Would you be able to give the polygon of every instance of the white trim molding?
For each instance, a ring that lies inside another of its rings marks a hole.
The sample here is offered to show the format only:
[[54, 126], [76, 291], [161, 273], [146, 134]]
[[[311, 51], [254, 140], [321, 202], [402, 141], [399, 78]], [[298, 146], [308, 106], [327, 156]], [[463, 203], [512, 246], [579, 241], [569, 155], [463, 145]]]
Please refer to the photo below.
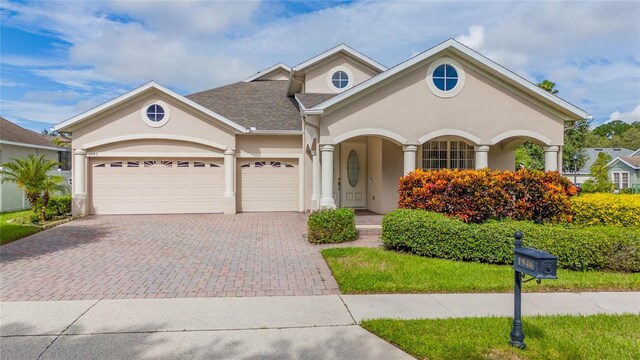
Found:
[[280, 62], [268, 68], [261, 70], [255, 74], [242, 80], [242, 82], [250, 82], [255, 80], [261, 77], [269, 74], [277, 70], [281, 69], [285, 71], [290, 73], [291, 72], [291, 68], [285, 64], [281, 62]]
[[296, 72], [304, 70], [309, 67], [314, 65], [319, 62], [339, 52], [343, 52], [357, 59], [363, 63], [381, 72], [387, 71], [387, 68], [379, 63], [366, 56], [345, 44], [341, 44], [324, 52], [314, 57], [299, 64], [292, 68], [292, 72]]
[[180, 102], [197, 110], [218, 121], [240, 133], [246, 133], [250, 131], [244, 127], [213, 111], [185, 97], [174, 92], [163, 86], [153, 81], [148, 83], [92, 109], [55, 125], [53, 130], [60, 131], [71, 131], [73, 127], [106, 110], [117, 106], [132, 98], [148, 91], [155, 90], [160, 92]]
[[[610, 167], [614, 165], [619, 162], [621, 162], [625, 164], [631, 168], [635, 170], [636, 170], [640, 169], [640, 167], [633, 165], [626, 161], [620, 157], [617, 157], [610, 162], [605, 166]], [[633, 157], [631, 156], [626, 156], [629, 157]]]
[[253, 159], [262, 158], [290, 159], [303, 159], [303, 155], [298, 153], [250, 153], [242, 150], [238, 150], [236, 154], [236, 158], [249, 158]]
[[384, 129], [372, 128], [365, 128], [349, 131], [344, 133], [333, 137], [335, 143], [339, 143], [354, 137], [361, 136], [372, 136], [370, 135], [381, 136], [387, 138], [401, 145], [405, 144], [409, 141], [405, 137], [390, 131]]
[[215, 142], [203, 139], [193, 137], [176, 135], [162, 134], [136, 134], [134, 135], [127, 135], [109, 138], [96, 141], [84, 144], [80, 147], [83, 149], [91, 149], [96, 147], [113, 143], [138, 140], [147, 140], [151, 139], [160, 140], [171, 140], [178, 141], [195, 143], [208, 146], [222, 150], [226, 150], [228, 147], [222, 144]]
[[149, 158], [199, 158], [222, 158], [224, 157], [223, 153], [207, 152], [128, 152], [108, 151], [103, 152], [88, 152], [87, 157], [90, 158], [138, 158], [142, 159]]
[[421, 145], [435, 138], [445, 136], [453, 136], [460, 137], [472, 142], [475, 145], [480, 145], [482, 139], [468, 132], [462, 130], [454, 129], [440, 129], [442, 130], [437, 130], [421, 136], [418, 140]]
[[321, 113], [328, 113], [330, 108], [336, 108], [347, 99], [352, 97], [356, 98], [376, 89], [378, 85], [387, 80], [391, 80], [403, 75], [405, 71], [410, 71], [435, 56], [447, 50], [459, 55], [466, 59], [482, 66], [498, 77], [508, 81], [522, 90], [547, 103], [552, 104], [564, 110], [571, 119], [564, 119], [568, 121], [580, 119], [586, 119], [591, 116], [587, 112], [552, 94], [540, 88], [536, 85], [469, 48], [454, 39], [450, 39], [426, 51], [405, 61], [386, 71], [365, 81], [342, 93], [308, 110], [315, 110]]
[[521, 138], [525, 137], [537, 140], [541, 142], [547, 146], [551, 145], [551, 140], [545, 136], [536, 132], [531, 131], [527, 130], [512, 130], [500, 134], [492, 138], [490, 142], [491, 145], [494, 145], [500, 142], [509, 138]]

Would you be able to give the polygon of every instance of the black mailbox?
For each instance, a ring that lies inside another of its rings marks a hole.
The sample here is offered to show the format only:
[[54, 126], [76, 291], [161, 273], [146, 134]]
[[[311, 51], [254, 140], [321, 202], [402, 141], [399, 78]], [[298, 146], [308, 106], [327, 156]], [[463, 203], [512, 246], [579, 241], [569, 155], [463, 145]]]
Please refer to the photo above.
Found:
[[522, 247], [515, 249], [514, 263], [513, 267], [515, 271], [532, 276], [538, 279], [557, 279], [556, 273], [558, 258], [544, 251], [531, 248]]

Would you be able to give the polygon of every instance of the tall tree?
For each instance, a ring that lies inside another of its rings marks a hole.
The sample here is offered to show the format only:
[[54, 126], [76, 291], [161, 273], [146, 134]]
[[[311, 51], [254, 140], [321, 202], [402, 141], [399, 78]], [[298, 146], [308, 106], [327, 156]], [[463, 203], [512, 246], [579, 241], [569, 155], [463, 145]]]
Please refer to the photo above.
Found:
[[[564, 143], [562, 155], [563, 155], [563, 166], [564, 170], [574, 169], [574, 166], [578, 168], [583, 167], [588, 159], [586, 152], [584, 150], [587, 137], [589, 133], [589, 126], [590, 120], [583, 119], [575, 122], [575, 123], [565, 126]], [[576, 160], [574, 160], [574, 156], [576, 156]]]
[[608, 138], [611, 138], [616, 135], [622, 135], [628, 130], [632, 128], [632, 125], [621, 120], [614, 120], [600, 125], [593, 130], [594, 134]]
[[545, 79], [541, 82], [537, 84], [538, 86], [539, 87], [555, 95], [559, 92], [556, 88], [555, 90], [556, 83]]
[[526, 142], [519, 146], [516, 150], [515, 154], [516, 160], [516, 168], [520, 168], [523, 167], [530, 170], [537, 170], [544, 171], [544, 152], [542, 148], [538, 145], [531, 142]]
[[595, 162], [591, 165], [590, 171], [593, 178], [586, 181], [582, 186], [582, 191], [590, 193], [599, 192], [608, 193], [613, 191], [614, 185], [609, 179], [607, 164], [612, 160], [611, 156], [603, 152], [600, 152]]

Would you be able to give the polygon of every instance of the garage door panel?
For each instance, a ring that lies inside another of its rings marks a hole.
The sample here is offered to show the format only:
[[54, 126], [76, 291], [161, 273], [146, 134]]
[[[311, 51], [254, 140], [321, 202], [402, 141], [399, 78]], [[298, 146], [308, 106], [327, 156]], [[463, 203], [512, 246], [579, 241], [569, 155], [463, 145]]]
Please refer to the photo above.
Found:
[[178, 161], [170, 160], [114, 160], [93, 161], [92, 166], [92, 213], [99, 214], [153, 214], [176, 213], [213, 212], [223, 212], [224, 167], [219, 166], [210, 166], [213, 162], [207, 159], [181, 160], [178, 167]]
[[298, 181], [299, 171], [298, 160], [292, 159], [251, 159], [239, 159], [237, 171], [238, 177], [238, 211], [298, 211], [298, 206], [299, 186]]

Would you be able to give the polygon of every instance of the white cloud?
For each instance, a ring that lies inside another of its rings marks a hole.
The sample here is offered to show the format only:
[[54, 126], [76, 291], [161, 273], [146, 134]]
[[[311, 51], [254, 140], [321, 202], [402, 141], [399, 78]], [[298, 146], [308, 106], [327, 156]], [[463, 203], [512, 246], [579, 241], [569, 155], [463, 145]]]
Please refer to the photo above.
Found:
[[461, 35], [455, 38], [456, 40], [469, 47], [477, 50], [481, 48], [484, 43], [485, 39], [485, 30], [483, 26], [475, 25], [469, 27], [469, 35]]
[[50, 123], [54, 124], [66, 119], [70, 118], [85, 110], [74, 105], [63, 105], [51, 103], [30, 101], [20, 101], [6, 100], [2, 99], [1, 104], [3, 116], [10, 119], [23, 120], [27, 120]]
[[277, 4], [253, 2], [202, 2], [146, 1], [64, 2], [17, 3], [3, 2], [2, 22], [7, 25], [54, 35], [71, 44], [50, 58], [26, 58], [4, 53], [1, 62], [29, 69], [34, 73], [79, 91], [100, 94], [122, 91], [151, 80], [184, 91], [200, 90], [239, 80], [279, 61], [294, 65], [340, 43], [345, 43], [386, 65], [392, 66], [447, 39], [453, 37], [533, 82], [546, 78], [556, 82], [561, 96], [604, 119], [615, 109], [630, 109], [640, 102], [640, 38], [640, 2], [548, 2], [538, 3], [486, 2], [362, 2], [340, 4], [309, 13], [281, 17]]
[[614, 111], [609, 117], [609, 121], [617, 120], [621, 120], [628, 123], [636, 122], [640, 122], [640, 105], [637, 105], [633, 110], [625, 112]]

